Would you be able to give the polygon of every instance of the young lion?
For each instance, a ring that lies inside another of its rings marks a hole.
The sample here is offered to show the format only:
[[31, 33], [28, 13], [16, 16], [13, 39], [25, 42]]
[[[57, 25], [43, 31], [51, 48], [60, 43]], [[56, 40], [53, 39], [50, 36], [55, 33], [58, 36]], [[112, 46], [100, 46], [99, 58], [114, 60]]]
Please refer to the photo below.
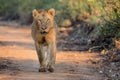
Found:
[[[40, 67], [39, 72], [46, 72], [47, 68], [49, 70], [47, 71], [54, 72], [54, 67], [56, 56], [56, 25], [54, 19], [55, 14], [55, 10], [53, 9], [49, 9], [48, 11], [46, 10], [38, 10], [34, 9], [32, 13], [34, 21], [33, 19], [33, 21], [31, 35], [32, 33], [32, 37], [35, 43], [37, 54], [39, 59]], [[47, 47], [47, 55], [45, 56], [44, 46], [45, 47]], [[46, 60], [45, 58], [46, 56]]]

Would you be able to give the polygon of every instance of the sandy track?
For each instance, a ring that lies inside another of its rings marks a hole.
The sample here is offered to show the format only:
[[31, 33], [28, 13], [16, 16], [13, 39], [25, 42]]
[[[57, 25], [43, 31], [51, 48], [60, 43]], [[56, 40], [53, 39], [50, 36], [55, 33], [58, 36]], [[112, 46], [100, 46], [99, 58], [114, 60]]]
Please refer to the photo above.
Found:
[[[55, 72], [53, 73], [48, 72], [42, 73], [38, 72], [39, 65], [37, 57], [33, 43], [33, 40], [31, 39], [30, 32], [30, 28], [18, 28], [6, 26], [0, 26], [0, 60], [4, 62], [6, 62], [7, 67], [3, 69], [0, 69], [0, 80], [104, 80], [100, 74], [95, 71], [95, 66], [89, 63], [88, 61], [91, 59], [95, 58], [98, 55], [94, 53], [81, 52], [73, 51], [58, 51], [57, 54], [57, 58], [55, 68]], [[2, 63], [2, 62], [0, 63], [1, 65]]]

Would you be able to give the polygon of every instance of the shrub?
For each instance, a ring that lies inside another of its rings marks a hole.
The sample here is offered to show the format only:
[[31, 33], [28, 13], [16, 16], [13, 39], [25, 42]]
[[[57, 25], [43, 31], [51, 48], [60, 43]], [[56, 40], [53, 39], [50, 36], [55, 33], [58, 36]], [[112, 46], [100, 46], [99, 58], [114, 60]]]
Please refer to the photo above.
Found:
[[11, 0], [13, 1], [5, 0], [0, 0], [0, 16], [4, 16], [6, 20], [7, 19], [14, 19], [18, 18], [19, 14], [18, 16], [19, 13], [18, 12], [18, 2], [19, 4], [18, 0]]
[[[30, 19], [31, 21], [31, 13], [34, 8], [41, 9], [47, 9], [51, 8], [51, 7], [56, 9], [56, 20], [59, 25], [61, 24], [63, 20], [68, 19], [72, 21], [75, 21], [77, 16], [83, 14], [83, 13], [87, 13], [91, 15], [91, 14], [94, 15], [95, 11], [100, 8], [101, 4], [94, 0], [93, 1], [95, 2], [91, 2], [88, 0], [74, 0], [76, 1], [72, 0], [33, 0], [35, 1], [31, 0], [11, 0], [13, 1], [5, 0], [0, 0], [0, 16], [1, 16], [6, 19], [11, 20], [11, 19], [15, 19], [19, 20], [24, 23], [25, 22], [29, 22]], [[92, 8], [95, 7], [95, 9]]]
[[102, 23], [104, 24], [101, 24], [101, 30], [100, 28], [101, 35], [104, 37], [108, 37], [106, 36], [118, 38], [120, 39], [119, 35], [120, 33], [119, 34], [120, 30], [120, 1], [118, 0], [110, 0], [112, 1], [105, 0], [104, 4], [105, 4], [103, 7], [106, 13], [101, 19], [102, 19]]

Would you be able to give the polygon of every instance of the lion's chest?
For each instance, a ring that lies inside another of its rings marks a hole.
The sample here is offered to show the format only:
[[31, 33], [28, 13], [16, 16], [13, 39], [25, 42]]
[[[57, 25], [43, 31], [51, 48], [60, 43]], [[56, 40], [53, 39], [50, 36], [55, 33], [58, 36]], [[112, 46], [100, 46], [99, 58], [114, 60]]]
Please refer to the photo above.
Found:
[[47, 45], [47, 41], [45, 36], [37, 35], [36, 39], [37, 37], [37, 42], [40, 44]]

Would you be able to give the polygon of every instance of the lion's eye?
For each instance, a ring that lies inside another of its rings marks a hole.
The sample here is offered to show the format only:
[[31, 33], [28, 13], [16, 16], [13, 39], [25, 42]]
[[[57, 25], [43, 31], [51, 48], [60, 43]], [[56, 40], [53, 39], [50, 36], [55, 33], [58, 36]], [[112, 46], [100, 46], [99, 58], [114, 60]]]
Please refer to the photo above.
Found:
[[41, 19], [38, 19], [39, 22], [41, 22]]
[[50, 19], [47, 19], [46, 23], [49, 23], [50, 21]]
[[39, 18], [38, 22], [41, 24], [42, 24], [42, 22]]

